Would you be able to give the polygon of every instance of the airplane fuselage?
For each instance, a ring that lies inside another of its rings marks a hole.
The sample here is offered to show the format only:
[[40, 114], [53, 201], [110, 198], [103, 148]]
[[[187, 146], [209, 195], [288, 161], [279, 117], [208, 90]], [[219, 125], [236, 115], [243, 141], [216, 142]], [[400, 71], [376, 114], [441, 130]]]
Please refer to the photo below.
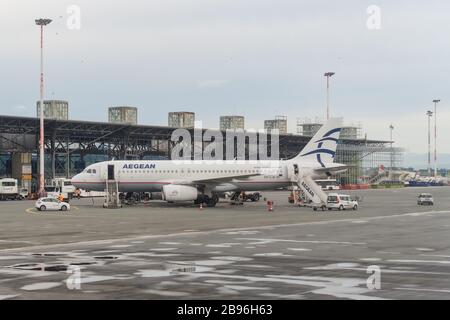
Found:
[[232, 191], [249, 191], [272, 190], [290, 186], [295, 183], [304, 191], [308, 192], [313, 201], [323, 201], [324, 195], [317, 196], [320, 191], [312, 179], [326, 177], [344, 170], [346, 166], [334, 162], [339, 135], [341, 128], [341, 120], [332, 118], [327, 121], [316, 133], [297, 156], [289, 160], [269, 161], [265, 160], [257, 161], [230, 160], [224, 161], [204, 160], [198, 161], [170, 160], [162, 161], [140, 160], [106, 161], [88, 166], [84, 171], [73, 178], [72, 182], [76, 187], [93, 191], [104, 191], [111, 180], [118, 184], [118, 192], [162, 192], [162, 198], [169, 202], [194, 200], [207, 202], [209, 206], [214, 206], [221, 193]]
[[[74, 185], [82, 189], [96, 191], [104, 191], [106, 182], [108, 178], [108, 165], [114, 165], [114, 180], [118, 181], [119, 192], [160, 192], [165, 184], [182, 184], [188, 181], [207, 181], [198, 184], [210, 185], [210, 191], [217, 193], [231, 191], [245, 190], [250, 191], [271, 190], [292, 185], [290, 178], [288, 166], [291, 161], [224, 161], [219, 164], [215, 161], [192, 161], [188, 162], [182, 161], [157, 161], [144, 160], [140, 161], [107, 161], [91, 165], [71, 180]], [[313, 165], [305, 163], [303, 167], [308, 168]]]

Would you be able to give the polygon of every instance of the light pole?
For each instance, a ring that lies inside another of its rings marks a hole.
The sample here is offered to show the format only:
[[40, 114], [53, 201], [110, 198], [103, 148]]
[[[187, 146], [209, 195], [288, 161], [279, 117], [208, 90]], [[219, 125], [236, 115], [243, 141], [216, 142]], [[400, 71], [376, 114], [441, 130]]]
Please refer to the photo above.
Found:
[[45, 191], [44, 187], [45, 183], [45, 173], [44, 168], [45, 164], [44, 159], [44, 102], [43, 104], [44, 96], [44, 83], [43, 60], [43, 27], [51, 23], [52, 19], [45, 19], [41, 18], [35, 20], [36, 25], [40, 26], [40, 55], [41, 59], [40, 64], [40, 129], [39, 152], [40, 167], [39, 178], [39, 187], [38, 192], [39, 196], [43, 196]]
[[433, 114], [433, 112], [429, 110], [429, 111], [426, 112], [426, 114], [428, 118], [428, 175], [431, 176], [431, 137], [430, 126], [431, 118]]
[[434, 107], [434, 177], [437, 177], [437, 111], [436, 106], [437, 108], [437, 103], [441, 101], [439, 99], [435, 99], [434, 101], [433, 99]]
[[391, 147], [390, 158], [391, 158], [390, 165], [391, 170], [393, 170], [393, 139], [392, 141], [393, 137], [393, 131], [394, 127], [393, 124], [390, 124], [389, 128], [390, 130], [390, 143]]
[[329, 103], [329, 81], [330, 77], [334, 75], [336, 73], [332, 72], [328, 72], [323, 75], [327, 78], [327, 120], [328, 120], [330, 116]]

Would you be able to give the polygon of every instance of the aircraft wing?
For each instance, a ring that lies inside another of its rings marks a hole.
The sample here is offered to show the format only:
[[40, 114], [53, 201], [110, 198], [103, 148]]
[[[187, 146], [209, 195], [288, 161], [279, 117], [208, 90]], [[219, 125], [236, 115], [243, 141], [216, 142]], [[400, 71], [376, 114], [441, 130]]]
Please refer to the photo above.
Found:
[[219, 184], [228, 182], [232, 182], [233, 179], [238, 179], [247, 178], [260, 175], [259, 173], [254, 173], [252, 174], [246, 174], [230, 176], [222, 177], [216, 177], [204, 179], [178, 179], [170, 181], [172, 184], [189, 185], [210, 184]]
[[345, 171], [352, 167], [353, 166], [347, 165], [338, 165], [340, 166], [324, 167], [319, 167], [312, 169], [317, 173], [334, 173], [338, 172]]

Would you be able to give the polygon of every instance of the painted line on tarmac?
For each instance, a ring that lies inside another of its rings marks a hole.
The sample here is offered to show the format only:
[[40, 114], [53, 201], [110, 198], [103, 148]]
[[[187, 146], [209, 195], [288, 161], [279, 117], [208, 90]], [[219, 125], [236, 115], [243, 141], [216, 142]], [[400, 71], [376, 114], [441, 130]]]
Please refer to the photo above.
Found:
[[[37, 209], [33, 207], [34, 208], [29, 208], [25, 210], [26, 213], [33, 214], [40, 214], [41, 212], [37, 210]], [[72, 209], [77, 210], [79, 210], [79, 208], [75, 206], [72, 206], [71, 209], [72, 211]], [[59, 212], [58, 210], [49, 210], [50, 212], [52, 211]], [[70, 209], [68, 213], [66, 210], [66, 214], [70, 214]]]
[[26, 213], [33, 214], [38, 214], [39, 212], [34, 208], [29, 208], [25, 210]]
[[[166, 238], [184, 236], [194, 236], [207, 235], [226, 232], [253, 230], [268, 230], [276, 228], [305, 226], [312, 225], [324, 225], [336, 223], [343, 223], [355, 221], [359, 221], [361, 218], [355, 218], [353, 219], [345, 219], [311, 222], [307, 222], [292, 224], [285, 224], [251, 227], [230, 228], [195, 232], [184, 232], [167, 234], [153, 235], [146, 235], [124, 238], [107, 239], [57, 244], [51, 244], [45, 245], [24, 247], [5, 249], [0, 249], [0, 252], [7, 252], [22, 251], [46, 249], [50, 249], [58, 247], [64, 248], [66, 247], [91, 246], [116, 243], [121, 242], [152, 239]], [[368, 221], [388, 219], [411, 216], [412, 217], [416, 217], [431, 214], [449, 214], [450, 211], [432, 211], [397, 214], [386, 216], [366, 217], [368, 218], [363, 218]]]

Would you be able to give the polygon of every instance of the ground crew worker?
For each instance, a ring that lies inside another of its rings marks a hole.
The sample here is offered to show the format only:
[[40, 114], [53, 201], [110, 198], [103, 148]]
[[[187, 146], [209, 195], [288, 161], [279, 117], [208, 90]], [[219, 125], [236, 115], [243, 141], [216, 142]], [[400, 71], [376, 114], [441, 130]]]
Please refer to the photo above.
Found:
[[59, 201], [63, 202], [64, 200], [64, 196], [61, 194], [59, 194], [58, 199]]

